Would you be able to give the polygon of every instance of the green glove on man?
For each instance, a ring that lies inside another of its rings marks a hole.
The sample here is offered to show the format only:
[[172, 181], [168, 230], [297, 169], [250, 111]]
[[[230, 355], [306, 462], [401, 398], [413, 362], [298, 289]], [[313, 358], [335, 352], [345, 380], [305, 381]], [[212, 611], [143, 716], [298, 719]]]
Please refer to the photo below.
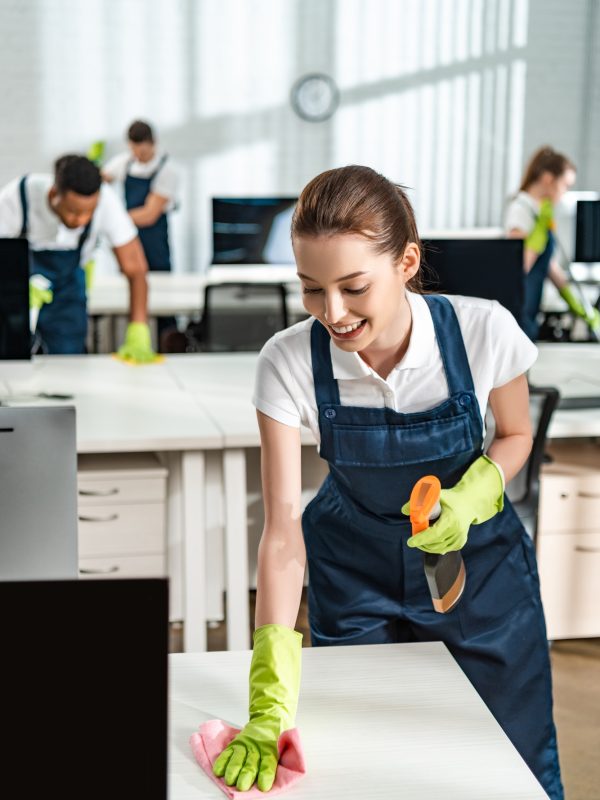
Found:
[[559, 290], [560, 296], [564, 299], [572, 312], [577, 316], [584, 320], [590, 329], [595, 333], [600, 333], [600, 313], [597, 308], [591, 307], [587, 311], [582, 303], [576, 296], [569, 285], [566, 285]]
[[554, 228], [553, 207], [549, 199], [543, 199], [541, 203], [534, 227], [525, 240], [525, 247], [539, 254], [545, 250], [548, 240], [548, 232]]
[[[450, 489], [442, 489], [440, 495], [441, 514], [436, 522], [426, 530], [409, 538], [407, 542], [409, 547], [416, 547], [427, 553], [441, 554], [461, 549], [467, 541], [470, 526], [487, 521], [504, 508], [504, 478], [500, 467], [487, 456], [481, 456], [471, 464], [458, 483]], [[408, 501], [402, 508], [402, 513], [407, 515], [411, 512]]]
[[278, 748], [278, 738], [284, 731], [293, 728], [298, 700], [300, 682], [302, 634], [284, 626], [272, 624], [259, 627], [254, 634], [254, 646], [250, 674], [250, 695], [249, 722], [227, 748], [223, 750], [214, 763], [213, 770], [218, 777], [224, 777], [226, 784], [242, 791], [248, 791], [256, 781], [259, 790], [266, 792], [270, 790], [275, 779], [279, 757]]
[[39, 311], [44, 304], [52, 303], [53, 299], [53, 292], [51, 288], [51, 282], [42, 275], [36, 274], [30, 277], [29, 282], [29, 303], [30, 309], [35, 309]]
[[117, 355], [120, 359], [138, 364], [147, 363], [151, 363], [158, 358], [152, 349], [151, 343], [150, 330], [147, 323], [137, 322], [130, 322], [127, 328], [124, 343], [118, 351]]

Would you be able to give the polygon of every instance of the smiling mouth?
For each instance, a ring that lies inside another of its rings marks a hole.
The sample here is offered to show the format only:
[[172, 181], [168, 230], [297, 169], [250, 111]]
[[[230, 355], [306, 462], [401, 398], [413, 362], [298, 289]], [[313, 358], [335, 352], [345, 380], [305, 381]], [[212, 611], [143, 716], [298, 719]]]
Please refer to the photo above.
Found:
[[328, 325], [329, 329], [335, 338], [344, 340], [358, 337], [366, 324], [366, 320], [364, 319], [359, 322], [344, 326], [336, 326]]

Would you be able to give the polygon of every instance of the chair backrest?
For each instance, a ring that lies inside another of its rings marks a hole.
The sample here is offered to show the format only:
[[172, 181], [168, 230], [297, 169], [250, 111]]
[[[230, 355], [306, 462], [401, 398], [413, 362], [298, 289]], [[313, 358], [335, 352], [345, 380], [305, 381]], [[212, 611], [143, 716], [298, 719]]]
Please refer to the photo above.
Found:
[[559, 391], [554, 387], [540, 387], [529, 385], [530, 406], [534, 431], [532, 450], [526, 463], [507, 487], [507, 495], [513, 504], [526, 529], [535, 542], [537, 537], [538, 510], [539, 502], [540, 473], [544, 458], [544, 453], [548, 429], [553, 414], [559, 402]]
[[205, 287], [204, 300], [204, 309], [199, 332], [199, 350], [214, 352], [243, 351], [258, 351], [272, 335], [288, 326], [288, 316], [285, 284], [256, 284], [238, 282], [240, 283], [209, 284]]

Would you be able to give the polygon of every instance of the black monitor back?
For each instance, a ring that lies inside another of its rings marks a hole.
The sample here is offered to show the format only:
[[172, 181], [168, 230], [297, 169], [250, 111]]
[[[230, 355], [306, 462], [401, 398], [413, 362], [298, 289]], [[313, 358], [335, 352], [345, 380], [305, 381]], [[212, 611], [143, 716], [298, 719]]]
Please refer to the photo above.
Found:
[[30, 359], [31, 341], [29, 318], [29, 257], [28, 244], [25, 239], [0, 239], [0, 359]]
[[[278, 254], [277, 263], [294, 263], [289, 224], [297, 198], [283, 197], [256, 197], [252, 198], [230, 197], [214, 197], [212, 201], [213, 235], [213, 264], [251, 264], [274, 263], [270, 255], [272, 238], [277, 238], [280, 242], [276, 248]], [[279, 221], [283, 223], [280, 230]]]
[[575, 251], [574, 261], [579, 262], [595, 263], [600, 262], [600, 200], [581, 200], [577, 201], [576, 222]]
[[449, 239], [424, 239], [424, 264], [422, 273], [426, 290], [448, 294], [458, 294], [496, 300], [508, 309], [520, 324], [524, 297], [523, 241], [519, 239]]
[[28, 797], [83, 798], [165, 800], [167, 791], [167, 664], [168, 642], [168, 582], [160, 579], [110, 580], [84, 580], [0, 583], [0, 617], [3, 640], [2, 657], [1, 715], [4, 731], [2, 779], [5, 785], [19, 788], [13, 796]]

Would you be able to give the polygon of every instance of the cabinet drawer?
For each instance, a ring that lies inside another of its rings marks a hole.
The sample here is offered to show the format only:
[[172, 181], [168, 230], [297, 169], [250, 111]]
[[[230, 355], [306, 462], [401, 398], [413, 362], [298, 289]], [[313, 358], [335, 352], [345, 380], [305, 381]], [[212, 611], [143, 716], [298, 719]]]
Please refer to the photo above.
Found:
[[562, 475], [543, 475], [541, 481], [539, 527], [541, 533], [580, 531], [598, 529], [600, 524], [600, 473], [574, 477]]
[[78, 503], [80, 507], [107, 503], [162, 502], [166, 496], [166, 482], [164, 478], [134, 478], [108, 477], [104, 479], [87, 479], [80, 474], [78, 476]]
[[80, 578], [88, 579], [119, 578], [152, 577], [166, 577], [166, 561], [163, 555], [148, 555], [146, 556], [120, 556], [112, 558], [84, 558], [79, 561]]
[[600, 550], [600, 530], [595, 532], [582, 532], [546, 534], [538, 538], [538, 566], [540, 575], [542, 599], [546, 616], [549, 639], [600, 636], [600, 604], [599, 600]]
[[133, 505], [97, 505], [81, 507], [78, 513], [78, 526], [79, 556], [85, 558], [90, 557], [125, 554], [163, 553], [165, 549], [165, 505], [152, 503]]

